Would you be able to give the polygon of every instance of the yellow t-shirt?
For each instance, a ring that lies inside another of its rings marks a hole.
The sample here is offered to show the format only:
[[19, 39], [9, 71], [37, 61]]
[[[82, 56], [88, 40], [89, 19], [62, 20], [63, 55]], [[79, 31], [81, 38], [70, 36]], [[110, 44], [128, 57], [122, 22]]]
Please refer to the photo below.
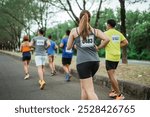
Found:
[[120, 61], [120, 57], [121, 53], [120, 46], [121, 41], [125, 40], [125, 38], [122, 33], [121, 33], [118, 31], [114, 29], [110, 29], [104, 33], [109, 37], [110, 41], [105, 48], [105, 56], [106, 60], [115, 61]]

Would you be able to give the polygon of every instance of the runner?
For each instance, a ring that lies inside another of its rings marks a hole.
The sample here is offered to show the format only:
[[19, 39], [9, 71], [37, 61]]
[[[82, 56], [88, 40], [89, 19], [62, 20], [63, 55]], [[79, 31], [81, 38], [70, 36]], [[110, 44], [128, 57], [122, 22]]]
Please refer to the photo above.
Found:
[[[108, 37], [104, 34], [101, 30], [92, 28], [90, 25], [90, 18], [91, 16], [89, 12], [90, 11], [84, 10], [80, 13], [80, 18], [79, 27], [75, 28], [73, 28], [70, 34], [67, 46], [67, 49], [71, 49], [72, 46], [74, 41], [75, 41], [77, 52], [77, 70], [80, 78], [81, 94], [81, 99], [86, 99], [97, 100], [98, 98], [94, 90], [93, 81], [92, 79], [99, 67], [99, 57], [97, 51], [102, 48], [106, 46], [106, 45], [109, 41]], [[96, 46], [95, 45], [96, 36], [98, 39], [102, 39], [103, 41], [100, 45]]]
[[40, 80], [39, 81], [41, 91], [43, 88], [44, 90], [45, 83], [46, 85], [44, 78], [44, 68], [47, 56], [46, 54], [46, 50], [50, 45], [49, 41], [48, 40], [48, 39], [43, 36], [45, 32], [44, 31], [43, 29], [39, 29], [38, 34], [38, 36], [33, 38], [30, 43], [30, 46], [35, 46], [35, 62], [38, 69], [38, 72]]
[[58, 47], [55, 42], [51, 39], [53, 37], [50, 35], [49, 34], [48, 38], [50, 42], [50, 46], [51, 45], [47, 50], [49, 62], [49, 66], [51, 70], [51, 74], [52, 76], [56, 74], [56, 72], [54, 60], [55, 56], [54, 57], [55, 53], [55, 50], [59, 48]]
[[20, 47], [20, 51], [22, 52], [22, 59], [24, 68], [25, 76], [24, 78], [25, 80], [28, 79], [30, 75], [29, 74], [29, 65], [31, 58], [30, 48], [29, 43], [29, 38], [26, 34], [23, 38], [23, 41]]
[[120, 47], [123, 47], [127, 45], [128, 43], [127, 39], [118, 31], [114, 29], [116, 24], [115, 20], [111, 19], [107, 21], [107, 31], [104, 33], [109, 37], [110, 41], [105, 48], [106, 54], [106, 69], [110, 80], [112, 85], [112, 90], [109, 94], [110, 97], [115, 97], [116, 100], [123, 100], [125, 97], [121, 93], [118, 85], [118, 81], [115, 78], [115, 71], [117, 67], [120, 60], [121, 50], [120, 52]]
[[67, 80], [65, 81], [70, 81], [71, 76], [70, 71], [70, 65], [72, 60], [73, 54], [73, 53], [72, 49], [68, 50], [66, 49], [68, 40], [68, 37], [70, 33], [70, 30], [66, 30], [66, 37], [61, 40], [60, 46], [62, 49], [62, 60], [63, 68], [66, 74], [65, 79]]

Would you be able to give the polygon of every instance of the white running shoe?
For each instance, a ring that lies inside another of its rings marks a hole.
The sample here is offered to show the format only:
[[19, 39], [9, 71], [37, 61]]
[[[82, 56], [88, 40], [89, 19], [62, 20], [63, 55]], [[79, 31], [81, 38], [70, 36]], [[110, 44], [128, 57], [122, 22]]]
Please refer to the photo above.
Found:
[[30, 75], [28, 73], [24, 78], [25, 80], [29, 78]]

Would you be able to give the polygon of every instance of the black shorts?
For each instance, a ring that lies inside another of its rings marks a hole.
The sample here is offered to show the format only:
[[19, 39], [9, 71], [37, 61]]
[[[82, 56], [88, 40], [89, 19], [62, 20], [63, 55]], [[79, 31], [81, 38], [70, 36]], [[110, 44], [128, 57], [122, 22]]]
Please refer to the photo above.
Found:
[[93, 77], [99, 68], [99, 61], [92, 61], [83, 63], [77, 65], [77, 69], [80, 79], [85, 79], [91, 77]]
[[72, 58], [62, 58], [62, 64], [65, 65], [70, 65], [71, 63]]
[[106, 69], [107, 71], [112, 69], [116, 69], [118, 65], [119, 61], [114, 62], [116, 61], [112, 61], [106, 60]]
[[27, 61], [31, 60], [31, 56], [30, 52], [24, 52], [22, 56], [22, 61], [26, 61], [27, 59]]

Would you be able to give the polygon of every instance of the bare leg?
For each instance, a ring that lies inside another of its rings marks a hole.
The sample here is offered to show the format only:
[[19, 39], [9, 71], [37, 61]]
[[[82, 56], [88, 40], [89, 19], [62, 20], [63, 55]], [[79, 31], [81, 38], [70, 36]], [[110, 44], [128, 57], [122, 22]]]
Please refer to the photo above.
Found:
[[68, 65], [63, 65], [63, 70], [64, 68], [65, 73], [69, 74], [69, 72]]
[[80, 79], [81, 89], [81, 99], [85, 99], [94, 100], [98, 100], [98, 98], [94, 90], [93, 81], [91, 76], [90, 78], [82, 79]]
[[38, 66], [38, 73], [40, 80], [44, 80], [44, 74], [43, 71], [44, 73], [42, 66]]
[[24, 70], [25, 74], [28, 74], [28, 66], [27, 61], [25, 61], [23, 62], [24, 66]]
[[108, 70], [107, 72], [110, 80], [111, 82], [112, 88], [115, 92], [116, 91], [117, 94], [120, 94], [119, 85], [118, 87], [118, 82], [115, 78], [115, 70], [111, 69], [113, 70]]

